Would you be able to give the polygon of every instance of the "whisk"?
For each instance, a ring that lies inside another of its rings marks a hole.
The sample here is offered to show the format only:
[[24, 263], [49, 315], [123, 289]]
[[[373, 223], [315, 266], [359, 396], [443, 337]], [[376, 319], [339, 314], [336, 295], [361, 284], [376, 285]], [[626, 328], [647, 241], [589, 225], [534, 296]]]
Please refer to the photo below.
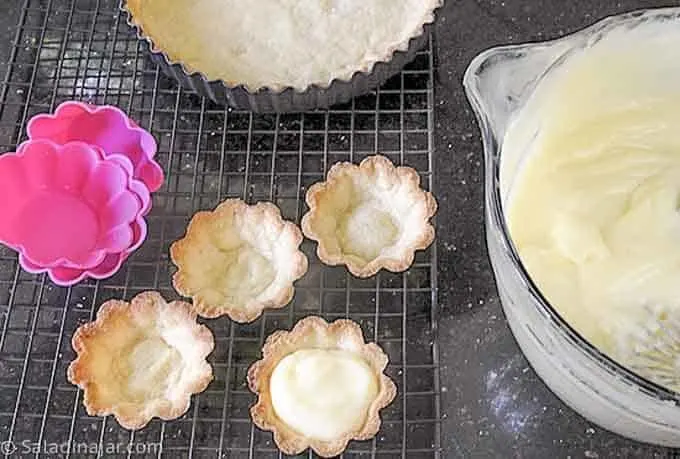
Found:
[[672, 309], [659, 306], [655, 307], [647, 307], [648, 315], [647, 321], [631, 328], [629, 333], [625, 334], [619, 342], [620, 346], [619, 353], [622, 363], [638, 374], [666, 388], [680, 393], [680, 309]]

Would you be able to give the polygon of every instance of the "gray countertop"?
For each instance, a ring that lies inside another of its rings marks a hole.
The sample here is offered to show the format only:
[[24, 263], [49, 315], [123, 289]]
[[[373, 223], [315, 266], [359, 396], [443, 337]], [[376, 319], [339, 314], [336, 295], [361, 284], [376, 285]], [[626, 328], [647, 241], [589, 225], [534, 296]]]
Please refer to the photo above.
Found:
[[442, 402], [446, 418], [443, 428], [444, 457], [600, 458], [611, 457], [668, 457], [672, 451], [636, 443], [608, 432], [586, 421], [557, 399], [537, 377], [518, 348], [506, 324], [498, 299], [485, 247], [482, 195], [483, 183], [482, 147], [478, 128], [466, 100], [461, 83], [464, 71], [473, 57], [481, 51], [495, 45], [549, 39], [580, 29], [606, 16], [640, 8], [659, 6], [680, 6], [680, 1], [628, 0], [622, 1], [564, 0], [449, 0], [443, 10], [436, 29], [437, 50], [436, 125], [437, 190], [441, 208], [438, 223], [441, 315], [440, 332], [443, 395]]

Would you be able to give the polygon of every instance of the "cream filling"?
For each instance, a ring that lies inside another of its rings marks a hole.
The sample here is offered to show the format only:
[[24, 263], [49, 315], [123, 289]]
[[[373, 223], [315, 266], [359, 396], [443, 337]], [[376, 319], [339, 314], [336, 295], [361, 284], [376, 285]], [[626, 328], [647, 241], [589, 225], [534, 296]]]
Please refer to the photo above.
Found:
[[[680, 85], [680, 32], [675, 21], [664, 24], [650, 24], [625, 32], [616, 32], [585, 52], [573, 55], [563, 66], [541, 83], [508, 130], [503, 145], [503, 188], [511, 190], [506, 206], [511, 235], [528, 272], [554, 307], [587, 338], [615, 358], [624, 359], [631, 342], [621, 342], [631, 329], [644, 327], [649, 319], [648, 306], [660, 306], [680, 314]], [[510, 170], [519, 163], [524, 164], [514, 172]]]
[[379, 389], [376, 373], [362, 357], [350, 351], [335, 349], [303, 349], [295, 352], [283, 358], [273, 371], [270, 382], [270, 389], [273, 407], [276, 414], [285, 424], [308, 438], [328, 441], [339, 438], [350, 432], [360, 430], [366, 421], [369, 408], [378, 395]]

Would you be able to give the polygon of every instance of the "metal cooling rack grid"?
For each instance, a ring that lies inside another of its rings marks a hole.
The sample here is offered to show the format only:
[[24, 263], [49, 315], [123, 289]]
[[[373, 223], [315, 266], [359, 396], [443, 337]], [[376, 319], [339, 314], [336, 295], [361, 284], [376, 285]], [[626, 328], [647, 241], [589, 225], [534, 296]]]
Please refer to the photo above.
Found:
[[[211, 358], [216, 378], [205, 392], [194, 398], [189, 412], [179, 420], [168, 422], [153, 421], [148, 427], [134, 434], [120, 428], [113, 419], [88, 417], [82, 407], [81, 393], [65, 380], [66, 367], [74, 357], [69, 340], [77, 326], [92, 319], [99, 305], [110, 298], [127, 298], [147, 289], [157, 289], [169, 298], [177, 297], [169, 281], [174, 270], [167, 256], [169, 245], [183, 233], [192, 213], [213, 207], [226, 197], [242, 197], [248, 201], [271, 200], [281, 207], [284, 216], [297, 222], [305, 211], [304, 194], [307, 187], [323, 178], [329, 166], [340, 160], [357, 161], [379, 149], [397, 163], [409, 165], [421, 172], [424, 187], [432, 187], [433, 67], [432, 43], [406, 70], [375, 93], [329, 111], [290, 115], [261, 115], [227, 110], [178, 88], [147, 61], [118, 11], [118, 0], [25, 0], [0, 95], [0, 149], [10, 151], [23, 139], [26, 121], [34, 114], [51, 110], [60, 102], [71, 98], [120, 106], [159, 140], [158, 160], [165, 168], [168, 181], [154, 197], [147, 241], [115, 277], [101, 282], [87, 281], [68, 289], [55, 287], [46, 278], [21, 272], [13, 252], [0, 248], [0, 441], [12, 440], [25, 453], [23, 442], [72, 445], [69, 450], [43, 456], [95, 457], [115, 443], [131, 444], [132, 451], [120, 456], [261, 458], [280, 457], [270, 434], [253, 428], [247, 411], [254, 398], [245, 385], [246, 368], [258, 357], [264, 338], [276, 329], [289, 329], [301, 317], [317, 313], [329, 319], [348, 317], [360, 323], [367, 338], [378, 342], [391, 357], [388, 372], [398, 385], [400, 395], [383, 413], [383, 426], [375, 440], [351, 443], [343, 457], [440, 457], [439, 375], [436, 342], [436, 248], [418, 254], [415, 265], [405, 274], [382, 273], [365, 281], [351, 277], [344, 268], [322, 266], [314, 254], [314, 245], [307, 240], [302, 247], [310, 259], [309, 273], [298, 283], [294, 303], [249, 325], [237, 325], [225, 319], [208, 322], [216, 338], [216, 348]], [[141, 454], [145, 444], [161, 443], [163, 448]], [[99, 443], [99, 454], [75, 449]]]

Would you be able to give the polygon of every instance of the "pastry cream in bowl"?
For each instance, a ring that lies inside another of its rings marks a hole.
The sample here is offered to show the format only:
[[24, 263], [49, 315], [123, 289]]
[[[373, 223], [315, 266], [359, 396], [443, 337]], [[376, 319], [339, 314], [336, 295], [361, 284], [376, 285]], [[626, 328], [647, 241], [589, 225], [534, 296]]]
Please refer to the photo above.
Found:
[[522, 111], [530, 116], [521, 117], [508, 129], [503, 145], [503, 151], [513, 158], [513, 149], [521, 150], [525, 156], [512, 179], [501, 165], [501, 180], [511, 181], [506, 213], [511, 237], [529, 274], [543, 294], [568, 322], [593, 344], [618, 360], [626, 359], [620, 352], [627, 347], [617, 339], [628, 335], [630, 327], [640, 327], [646, 321], [650, 306], [663, 305], [670, 310], [680, 309], [680, 28], [657, 25], [634, 35], [624, 30], [610, 35], [588, 50], [570, 57], [567, 63], [542, 81]]
[[[664, 367], [662, 379], [637, 364], [642, 350], [655, 359], [657, 346], [663, 344], [664, 358], [680, 361], [680, 325], [675, 333], [670, 325], [680, 322], [680, 7], [636, 12], [604, 20], [580, 32], [555, 41], [495, 48], [475, 57], [464, 77], [466, 92], [480, 124], [485, 153], [485, 198], [487, 246], [504, 312], [518, 344], [537, 373], [560, 398], [584, 416], [603, 427], [633, 439], [680, 448], [680, 366]], [[637, 339], [655, 339], [640, 346]]]

